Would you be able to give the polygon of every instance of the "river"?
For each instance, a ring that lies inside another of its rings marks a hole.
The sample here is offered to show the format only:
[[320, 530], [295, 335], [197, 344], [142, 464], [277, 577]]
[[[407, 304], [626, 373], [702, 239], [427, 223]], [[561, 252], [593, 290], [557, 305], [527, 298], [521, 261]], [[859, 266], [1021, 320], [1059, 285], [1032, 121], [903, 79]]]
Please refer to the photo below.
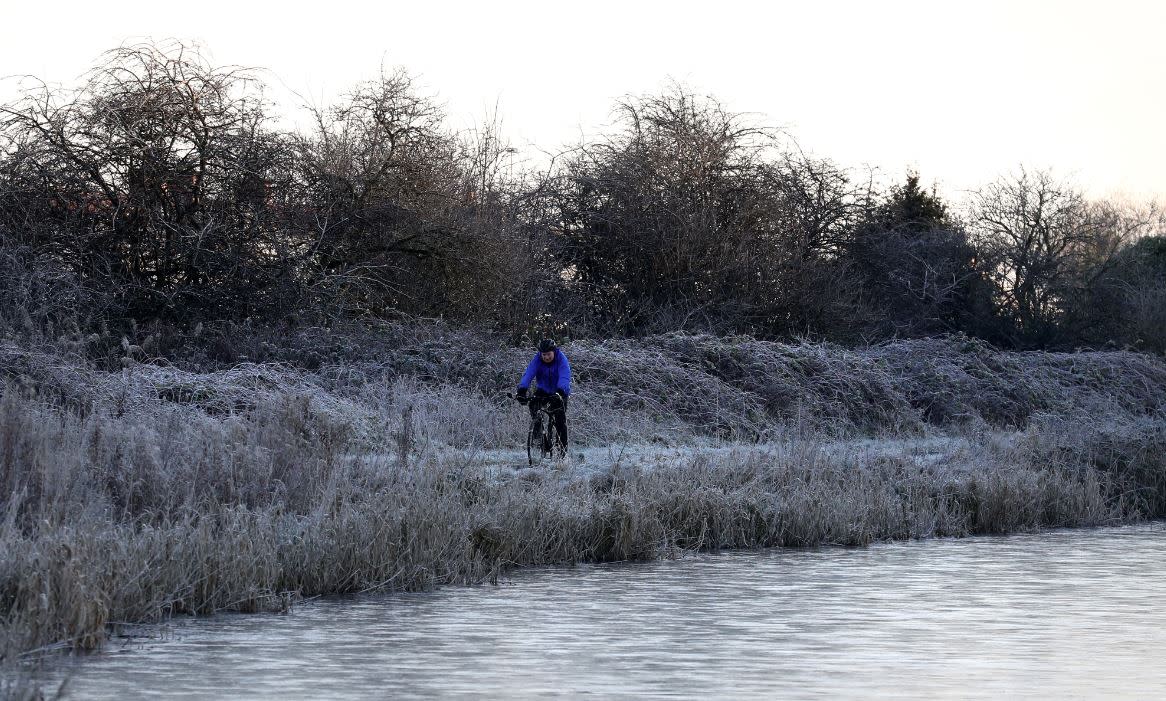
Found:
[[734, 552], [650, 563], [546, 568], [515, 571], [500, 586], [450, 587], [427, 593], [332, 598], [306, 602], [286, 614], [223, 615], [150, 629], [159, 637], [114, 641], [103, 652], [69, 658], [51, 668], [53, 681], [67, 676], [67, 699], [165, 698], [214, 699], [519, 698], [565, 696], [604, 698], [939, 698], [1166, 698], [1166, 524], [884, 544], [869, 547]]

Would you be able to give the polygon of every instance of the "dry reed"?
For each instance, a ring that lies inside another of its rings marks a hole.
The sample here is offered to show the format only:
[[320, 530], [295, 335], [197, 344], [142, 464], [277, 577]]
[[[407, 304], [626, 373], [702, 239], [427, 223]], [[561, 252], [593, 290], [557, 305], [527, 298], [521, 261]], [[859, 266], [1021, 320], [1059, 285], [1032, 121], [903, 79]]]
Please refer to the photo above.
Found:
[[[122, 372], [102, 372], [75, 359], [9, 345], [0, 346], [0, 367], [9, 379], [0, 402], [0, 616], [0, 652], [10, 661], [36, 650], [98, 646], [119, 623], [151, 621], [178, 614], [286, 608], [301, 596], [487, 581], [515, 565], [654, 558], [682, 549], [861, 544], [881, 540], [1118, 523], [1166, 516], [1166, 368], [1160, 360], [1127, 353], [1003, 354], [960, 339], [913, 342], [861, 350], [686, 336], [571, 346], [579, 381], [573, 415], [584, 443], [687, 444], [676, 459], [602, 460], [562, 474], [518, 470], [484, 451], [517, 445], [523, 413], [495, 396], [511, 383], [526, 353], [465, 335], [463, 357], [450, 366], [447, 335], [430, 330], [392, 339], [401, 350], [373, 364], [376, 348], [344, 365], [323, 363], [315, 370], [266, 362], [208, 371], [132, 363]], [[733, 440], [715, 449], [693, 442], [709, 435]]]

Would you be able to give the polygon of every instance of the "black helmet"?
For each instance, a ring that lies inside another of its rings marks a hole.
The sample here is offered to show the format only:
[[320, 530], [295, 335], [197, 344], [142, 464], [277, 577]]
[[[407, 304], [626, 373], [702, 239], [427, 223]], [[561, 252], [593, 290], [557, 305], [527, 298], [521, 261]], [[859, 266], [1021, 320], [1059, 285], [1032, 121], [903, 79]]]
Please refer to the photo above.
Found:
[[555, 341], [552, 339], [544, 339], [539, 342], [538, 349], [540, 353], [546, 352], [555, 351], [557, 347]]

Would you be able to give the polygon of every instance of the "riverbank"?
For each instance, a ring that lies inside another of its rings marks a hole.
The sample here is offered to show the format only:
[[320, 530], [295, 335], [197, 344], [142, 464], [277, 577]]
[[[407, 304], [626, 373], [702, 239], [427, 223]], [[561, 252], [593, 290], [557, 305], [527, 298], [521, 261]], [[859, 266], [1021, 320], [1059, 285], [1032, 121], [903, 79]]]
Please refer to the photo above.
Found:
[[1107, 429], [1079, 427], [958, 438], [839, 442], [795, 441], [764, 446], [726, 446], [678, 452], [643, 449], [611, 462], [591, 456], [584, 464], [537, 471], [494, 460], [466, 461], [462, 454], [439, 455], [402, 469], [384, 457], [368, 456], [339, 461], [314, 499], [289, 509], [290, 499], [264, 505], [208, 504], [201, 510], [151, 511], [129, 521], [95, 509], [24, 528], [9, 520], [2, 533], [8, 651], [26, 651], [56, 646], [97, 647], [118, 622], [151, 621], [178, 614], [281, 609], [304, 596], [378, 590], [418, 590], [440, 585], [490, 581], [507, 568], [526, 565], [654, 559], [681, 550], [841, 544], [1122, 523], [1166, 516], [1166, 469], [1161, 424], [1147, 423]]
[[1166, 670], [1160, 666], [1160, 633], [1166, 621], [1159, 599], [1166, 572], [1166, 522], [1109, 528], [1065, 529], [1030, 534], [882, 543], [863, 548], [774, 549], [692, 553], [666, 561], [525, 568], [504, 576], [504, 586], [448, 587], [426, 593], [350, 595], [307, 600], [285, 615], [222, 615], [135, 628], [134, 638], [112, 642], [107, 652], [53, 660], [39, 677], [49, 689], [66, 681], [67, 698], [116, 701], [162, 694], [189, 699], [293, 699], [440, 698], [511, 699], [517, 695], [619, 698], [984, 698], [1161, 698], [1166, 696]]
[[[499, 363], [524, 352], [502, 348], [490, 359], [472, 344], [462, 344], [477, 375], [443, 374], [444, 347], [401, 344], [375, 383], [366, 364], [300, 369], [285, 364], [250, 364], [203, 372], [155, 363], [131, 365], [118, 374], [9, 346], [4, 362], [10, 379], [0, 404], [0, 463], [6, 498], [0, 529], [0, 598], [4, 656], [10, 660], [37, 650], [99, 647], [119, 623], [154, 621], [174, 615], [287, 608], [304, 596], [492, 581], [506, 568], [540, 564], [653, 559], [683, 550], [822, 545], [1123, 523], [1166, 516], [1166, 367], [1157, 359], [1134, 354], [1006, 354], [939, 340], [906, 353], [887, 346], [865, 351], [673, 337], [623, 349], [581, 344], [575, 422], [578, 443], [569, 465], [529, 471], [518, 447], [523, 413], [496, 398], [507, 376]], [[650, 381], [619, 393], [606, 391], [624, 365]], [[749, 375], [758, 391], [733, 388], [732, 374], [751, 362]], [[668, 395], [669, 383], [684, 381], [705, 390], [685, 396]], [[798, 415], [777, 398], [800, 391]], [[1011, 406], [990, 404], [982, 396], [1013, 397]], [[975, 372], [954, 373], [953, 357]], [[747, 428], [760, 441], [744, 443]]]

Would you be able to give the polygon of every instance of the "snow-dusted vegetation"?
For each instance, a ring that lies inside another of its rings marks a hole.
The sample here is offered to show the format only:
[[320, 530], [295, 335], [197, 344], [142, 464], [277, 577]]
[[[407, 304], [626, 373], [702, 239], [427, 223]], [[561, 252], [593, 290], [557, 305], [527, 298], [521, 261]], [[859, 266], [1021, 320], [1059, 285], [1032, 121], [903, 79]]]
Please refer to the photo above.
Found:
[[[951, 203], [916, 174], [886, 185], [803, 148], [784, 133], [681, 86], [618, 101], [613, 124], [540, 165], [508, 144], [497, 119], [468, 132], [456, 127], [405, 69], [388, 69], [296, 119], [272, 111], [259, 71], [214, 64], [194, 47], [172, 42], [122, 46], [108, 53], [72, 88], [28, 80], [17, 99], [0, 107], [0, 658], [9, 661], [36, 650], [97, 647], [117, 624], [156, 621], [175, 614], [284, 608], [303, 596], [488, 581], [510, 566], [651, 558], [690, 549], [837, 544], [1120, 522], [1166, 516], [1166, 304], [1166, 218], [1155, 203], [1094, 200], [1046, 171], [1021, 170]], [[537, 339], [561, 341], [573, 368], [570, 460], [535, 470], [526, 466], [527, 411], [507, 401]]]
[[634, 341], [580, 342], [566, 346], [576, 370], [571, 462], [539, 471], [525, 468], [523, 410], [504, 399], [529, 353], [490, 335], [415, 323], [340, 333], [311, 328], [257, 354], [255, 362], [218, 367], [202, 358], [152, 363], [127, 342], [124, 369], [107, 372], [69, 354], [6, 343], [0, 349], [0, 487], [8, 497], [0, 526], [0, 601], [6, 655], [57, 645], [97, 646], [115, 623], [157, 620], [171, 614], [284, 607], [301, 596], [489, 580], [510, 565], [651, 558], [688, 548], [802, 546], [1123, 522], [1166, 515], [1166, 364], [1149, 356], [1125, 352], [1007, 353], [966, 338], [903, 341], [860, 349], [675, 334]]

